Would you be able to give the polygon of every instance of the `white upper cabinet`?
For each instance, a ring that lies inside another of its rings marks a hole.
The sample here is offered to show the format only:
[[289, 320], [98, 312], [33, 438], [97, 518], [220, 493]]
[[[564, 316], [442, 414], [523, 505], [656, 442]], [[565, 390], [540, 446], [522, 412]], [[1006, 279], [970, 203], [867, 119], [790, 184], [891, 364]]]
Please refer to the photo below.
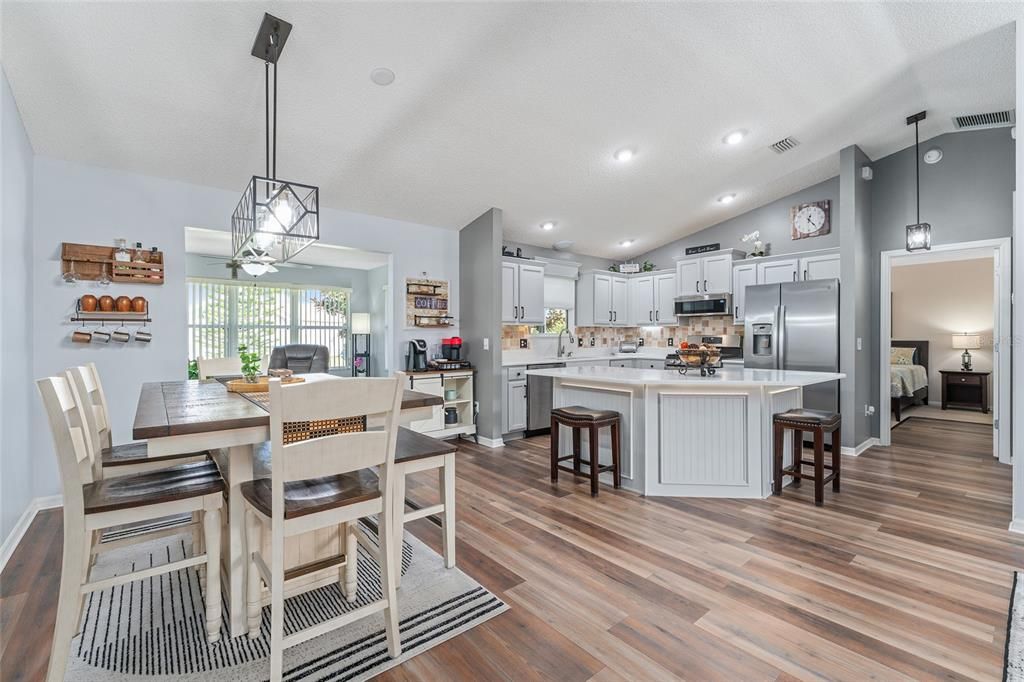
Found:
[[502, 322], [514, 324], [538, 324], [544, 322], [544, 267], [539, 265], [502, 261]]
[[677, 295], [681, 296], [694, 295], [702, 293], [703, 274], [702, 263], [700, 259], [679, 261], [676, 267]]
[[713, 294], [732, 293], [732, 268], [733, 258], [731, 254], [720, 255], [703, 258], [703, 293]]
[[646, 325], [654, 323], [654, 301], [655, 295], [654, 280], [652, 276], [630, 278], [629, 285], [631, 294], [630, 301], [630, 311], [631, 321], [637, 325]]
[[626, 278], [622, 277], [613, 276], [611, 284], [612, 288], [612, 324], [628, 326], [631, 324], [629, 318], [628, 286]]
[[544, 297], [544, 267], [520, 263], [519, 268], [519, 295], [520, 321], [529, 324], [538, 324], [543, 323], [545, 318]]
[[733, 269], [733, 303], [735, 322], [742, 322], [744, 319], [745, 307], [745, 290], [747, 286], [757, 284], [757, 264], [753, 263], [743, 263], [736, 265]]
[[518, 309], [516, 301], [516, 295], [518, 288], [518, 266], [513, 263], [502, 262], [502, 321], [514, 323], [518, 321]]
[[654, 301], [654, 322], [664, 324], [674, 324], [678, 322], [675, 315], [676, 277], [675, 273], [666, 273], [655, 276], [653, 285]]
[[838, 253], [830, 254], [818, 255], [801, 258], [801, 280], [806, 281], [825, 279], [840, 278], [840, 257]]
[[612, 279], [610, 275], [597, 275], [593, 277], [593, 305], [590, 313], [594, 324], [611, 324], [613, 314], [612, 305]]
[[759, 263], [757, 266], [758, 271], [757, 284], [768, 284], [798, 281], [799, 263], [798, 258], [789, 259]]
[[631, 289], [626, 276], [604, 271], [590, 271], [582, 274], [577, 286], [576, 326], [631, 326]]

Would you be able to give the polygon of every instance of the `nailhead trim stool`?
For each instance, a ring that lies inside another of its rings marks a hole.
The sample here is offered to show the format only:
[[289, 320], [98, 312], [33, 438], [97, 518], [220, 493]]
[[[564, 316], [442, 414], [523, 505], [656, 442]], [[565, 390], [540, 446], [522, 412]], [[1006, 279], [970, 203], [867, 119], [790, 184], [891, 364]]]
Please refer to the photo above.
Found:
[[[599, 489], [599, 474], [606, 471], [612, 471], [614, 488], [621, 488], [620, 461], [620, 413], [609, 410], [595, 410], [580, 406], [554, 408], [551, 413], [551, 482], [557, 483], [559, 469], [582, 477], [581, 465], [588, 465], [591, 488], [591, 496], [597, 496]], [[608, 426], [611, 430], [612, 464], [601, 466], [598, 462], [600, 428]], [[572, 428], [573, 454], [559, 457], [559, 426]], [[581, 432], [584, 428], [589, 430], [589, 462], [581, 459]], [[559, 463], [570, 459], [574, 462], [572, 468]]]
[[[825, 411], [805, 409], [796, 409], [784, 413], [774, 414], [773, 419], [774, 441], [773, 457], [774, 461], [772, 491], [775, 496], [781, 495], [784, 476], [792, 476], [797, 487], [802, 479], [814, 480], [815, 506], [823, 506], [824, 484], [831, 481], [833, 492], [840, 493], [841, 455], [841, 418], [839, 414]], [[788, 428], [793, 431], [794, 462], [791, 467], [783, 468], [783, 455], [785, 432]], [[813, 460], [803, 459], [803, 431], [811, 431], [814, 436], [814, 449]], [[831, 466], [824, 463], [824, 433], [831, 433]], [[806, 464], [814, 467], [814, 475], [803, 473], [801, 467]], [[825, 476], [825, 470], [831, 472]]]

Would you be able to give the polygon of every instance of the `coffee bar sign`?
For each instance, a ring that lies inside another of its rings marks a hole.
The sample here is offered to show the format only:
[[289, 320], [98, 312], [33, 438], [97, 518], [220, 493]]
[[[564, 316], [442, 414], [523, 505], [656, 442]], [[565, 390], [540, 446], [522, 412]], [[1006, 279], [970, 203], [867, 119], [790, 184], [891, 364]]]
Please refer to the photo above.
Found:
[[685, 249], [685, 255], [693, 255], [716, 251], [720, 250], [720, 243], [714, 243], [689, 247]]

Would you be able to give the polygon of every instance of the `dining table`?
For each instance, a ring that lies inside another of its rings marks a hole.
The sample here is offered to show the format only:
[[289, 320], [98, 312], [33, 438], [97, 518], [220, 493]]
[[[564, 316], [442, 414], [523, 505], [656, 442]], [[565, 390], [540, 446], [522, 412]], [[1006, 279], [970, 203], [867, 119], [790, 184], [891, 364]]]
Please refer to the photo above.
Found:
[[[245, 594], [248, 554], [244, 521], [245, 511], [241, 485], [253, 479], [255, 451], [269, 440], [269, 396], [267, 392], [239, 393], [229, 391], [221, 379], [153, 382], [144, 382], [140, 392], [133, 427], [133, 439], [148, 441], [148, 457], [155, 458], [192, 452], [219, 451], [227, 456], [221, 470], [227, 484], [226, 527], [228, 542], [223, 544], [223, 566], [231, 637], [247, 633]], [[426, 418], [444, 402], [440, 396], [405, 389], [402, 401], [401, 423], [407, 424], [414, 420]], [[350, 379], [327, 374], [302, 374], [304, 381], [345, 381]], [[319, 537], [316, 542], [322, 546], [324, 539]]]

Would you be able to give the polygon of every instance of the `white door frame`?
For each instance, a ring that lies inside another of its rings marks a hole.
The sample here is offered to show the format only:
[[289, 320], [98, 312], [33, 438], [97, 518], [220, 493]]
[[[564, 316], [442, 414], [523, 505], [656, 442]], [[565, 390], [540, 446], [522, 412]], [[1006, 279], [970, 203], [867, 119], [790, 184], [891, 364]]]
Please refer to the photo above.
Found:
[[994, 259], [994, 289], [997, 308], [993, 323], [994, 351], [993, 394], [993, 417], [998, 425], [994, 439], [994, 454], [1001, 462], [1011, 463], [1011, 417], [1010, 402], [1012, 367], [1011, 349], [1012, 331], [1011, 327], [1012, 257], [1010, 237], [996, 239], [936, 245], [929, 251], [890, 250], [881, 253], [880, 289], [879, 385], [880, 442], [883, 447], [891, 444], [890, 378], [889, 364], [891, 333], [891, 269], [895, 261], [914, 260], [924, 262], [928, 260], [959, 260], [970, 256], [970, 252], [990, 252]]

